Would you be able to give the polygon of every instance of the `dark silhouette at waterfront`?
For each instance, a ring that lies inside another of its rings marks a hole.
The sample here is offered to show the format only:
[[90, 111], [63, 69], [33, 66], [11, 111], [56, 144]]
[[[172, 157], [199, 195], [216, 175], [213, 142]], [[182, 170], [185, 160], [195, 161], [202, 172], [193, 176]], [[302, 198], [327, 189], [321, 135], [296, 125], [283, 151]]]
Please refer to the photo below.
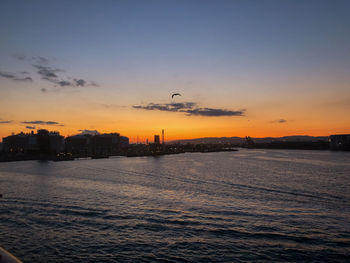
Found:
[[103, 158], [107, 158], [110, 156], [125, 156], [129, 157], [144, 156], [158, 156], [168, 154], [176, 154], [188, 152], [203, 152], [236, 151], [237, 147], [253, 149], [292, 149], [315, 150], [350, 150], [350, 135], [332, 135], [329, 137], [318, 137], [296, 136], [276, 138], [252, 138], [248, 136], [245, 138], [232, 137], [231, 141], [218, 138], [204, 138], [186, 142], [176, 141], [165, 144], [164, 139], [164, 130], [162, 130], [162, 138], [158, 135], [154, 135], [154, 142], [143, 144], [130, 144], [128, 137], [122, 136], [118, 133], [92, 134], [80, 134], [64, 138], [59, 132], [42, 129], [34, 133], [21, 133], [3, 138], [2, 149], [0, 153], [0, 161], [39, 160], [52, 160], [56, 161], [73, 160], [76, 158], [84, 158], [89, 157], [94, 159]]
[[154, 143], [140, 144], [129, 144], [129, 137], [122, 136], [118, 133], [100, 134], [90, 135], [92, 134], [82, 134], [71, 136], [65, 138], [57, 132], [52, 132], [42, 129], [35, 134], [33, 131], [30, 133], [21, 133], [3, 138], [3, 149], [0, 156], [1, 161], [38, 160], [52, 160], [57, 161], [74, 160], [74, 158], [83, 158], [90, 157], [94, 159], [107, 158], [110, 156], [125, 156], [129, 157], [144, 156], [158, 156], [168, 154], [177, 154], [187, 152], [206, 152], [229, 151], [236, 151], [230, 144], [200, 144], [196, 145], [164, 144], [164, 129], [162, 132], [162, 141], [159, 135], [154, 135]]

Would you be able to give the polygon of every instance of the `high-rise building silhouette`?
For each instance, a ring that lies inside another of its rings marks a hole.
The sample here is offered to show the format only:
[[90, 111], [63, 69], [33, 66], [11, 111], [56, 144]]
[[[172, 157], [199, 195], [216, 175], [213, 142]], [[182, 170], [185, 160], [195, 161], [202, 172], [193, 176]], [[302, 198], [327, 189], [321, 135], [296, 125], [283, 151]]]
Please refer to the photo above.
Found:
[[154, 144], [160, 144], [160, 136], [158, 135], [154, 135]]

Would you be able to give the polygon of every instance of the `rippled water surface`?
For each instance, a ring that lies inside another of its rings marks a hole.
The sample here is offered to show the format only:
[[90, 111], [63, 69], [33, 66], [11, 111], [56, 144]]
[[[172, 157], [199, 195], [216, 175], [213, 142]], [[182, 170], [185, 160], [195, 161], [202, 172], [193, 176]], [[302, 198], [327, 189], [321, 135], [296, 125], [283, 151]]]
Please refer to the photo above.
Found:
[[0, 201], [0, 246], [9, 250], [25, 262], [252, 262], [293, 262], [297, 261], [314, 262], [350, 262], [350, 153], [322, 151], [244, 150], [236, 152], [210, 153], [190, 153], [158, 157], [124, 158], [126, 157], [94, 160], [79, 160], [64, 162], [50, 162], [28, 161], [8, 163], [0, 163], [0, 193], [4, 194]]

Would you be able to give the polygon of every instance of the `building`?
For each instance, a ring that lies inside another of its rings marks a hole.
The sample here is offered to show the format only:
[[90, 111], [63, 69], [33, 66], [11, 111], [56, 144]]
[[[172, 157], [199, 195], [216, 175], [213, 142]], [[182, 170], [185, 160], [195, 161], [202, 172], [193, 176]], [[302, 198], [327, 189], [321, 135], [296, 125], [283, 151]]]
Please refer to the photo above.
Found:
[[333, 150], [350, 150], [350, 134], [341, 134], [339, 135], [331, 135], [330, 138], [330, 149]]
[[120, 148], [127, 148], [129, 145], [129, 138], [124, 136], [120, 136], [119, 138], [120, 140], [119, 144], [120, 142]]
[[3, 138], [3, 151], [5, 152], [18, 153], [26, 153], [30, 152], [37, 151], [39, 150], [37, 142], [37, 135], [33, 132], [29, 133], [25, 133], [21, 132], [21, 133], [14, 135], [14, 134], [7, 137]]
[[154, 135], [154, 144], [160, 144], [160, 136], [158, 135]]
[[3, 152], [13, 153], [34, 154], [43, 154], [47, 155], [60, 153], [64, 148], [64, 137], [57, 132], [50, 132], [46, 130], [42, 129], [43, 130], [38, 130], [35, 135], [33, 131], [30, 133], [25, 133], [21, 132], [21, 133], [3, 138]]
[[49, 137], [50, 153], [55, 155], [64, 151], [64, 137], [59, 134], [59, 132], [49, 132]]
[[90, 153], [91, 151], [91, 140], [92, 136], [90, 135], [73, 135], [75, 136], [70, 136], [65, 139], [65, 148], [67, 152], [74, 154], [81, 154], [85, 155]]

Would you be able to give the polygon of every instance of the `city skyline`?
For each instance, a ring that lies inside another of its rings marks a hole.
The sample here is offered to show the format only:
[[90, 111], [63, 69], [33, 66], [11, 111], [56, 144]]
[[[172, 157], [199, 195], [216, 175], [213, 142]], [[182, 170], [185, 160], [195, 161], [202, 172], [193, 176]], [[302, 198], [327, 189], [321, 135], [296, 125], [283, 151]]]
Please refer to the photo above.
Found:
[[[118, 132], [130, 138], [130, 142], [144, 141], [166, 129], [166, 140], [186, 139], [204, 137], [229, 137], [233, 136], [274, 137], [293, 135], [328, 136], [332, 134], [350, 133], [350, 124], [347, 117], [350, 113], [350, 16], [350, 3], [346, 1], [185, 1], [104, 1], [103, 5], [93, 1], [53, 1], [49, 3], [43, 1], [25, 2], [1, 1], [0, 6], [0, 16], [2, 41], [0, 48], [0, 139], [11, 134], [39, 129], [57, 130], [64, 136], [74, 135], [84, 130], [96, 130], [101, 133]], [[174, 93], [181, 93], [181, 96], [170, 97]]]

